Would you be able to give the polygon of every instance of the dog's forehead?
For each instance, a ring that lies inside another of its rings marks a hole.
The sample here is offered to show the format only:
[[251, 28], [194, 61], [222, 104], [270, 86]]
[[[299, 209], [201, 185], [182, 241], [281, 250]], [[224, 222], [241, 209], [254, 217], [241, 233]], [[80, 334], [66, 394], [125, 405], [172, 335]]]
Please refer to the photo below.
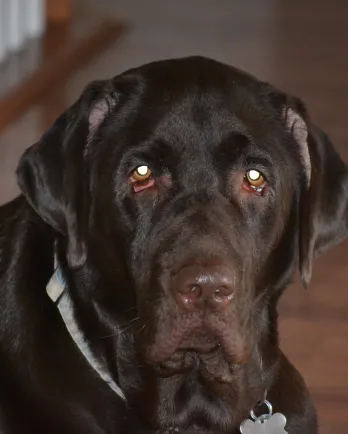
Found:
[[249, 130], [240, 117], [236, 114], [237, 110], [232, 110], [227, 107], [222, 107], [223, 101], [217, 101], [210, 95], [201, 95], [194, 97], [191, 94], [184, 99], [175, 103], [164, 115], [152, 131], [153, 136], [164, 139], [165, 142], [174, 144], [180, 149], [185, 150], [210, 147], [216, 146], [227, 139], [233, 134], [239, 134], [251, 137]]
[[115, 142], [119, 144], [120, 155], [145, 152], [155, 153], [159, 144], [166, 143], [179, 157], [204, 158], [215, 148], [218, 153], [222, 148], [220, 144], [227, 144], [231, 150], [235, 143], [240, 146], [238, 141], [234, 140], [235, 134], [245, 136], [250, 143], [269, 149], [280, 146], [284, 133], [281, 121], [282, 113], [277, 114], [277, 110], [267, 96], [267, 84], [259, 81], [240, 70], [205, 58], [186, 58], [152, 63], [126, 72], [117, 79], [116, 88], [121, 89], [120, 108], [116, 102], [113, 113], [102, 132], [113, 150]]

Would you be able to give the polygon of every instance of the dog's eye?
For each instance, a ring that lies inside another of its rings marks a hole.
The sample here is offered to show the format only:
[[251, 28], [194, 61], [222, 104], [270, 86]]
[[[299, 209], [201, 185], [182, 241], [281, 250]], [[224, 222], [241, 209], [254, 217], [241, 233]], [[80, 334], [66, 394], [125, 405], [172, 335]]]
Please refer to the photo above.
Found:
[[247, 189], [251, 189], [257, 193], [261, 194], [266, 184], [266, 181], [264, 177], [261, 172], [255, 169], [251, 169], [246, 172], [245, 177], [245, 182]]
[[141, 165], [136, 168], [131, 175], [130, 178], [131, 184], [132, 182], [133, 189], [135, 192], [139, 192], [148, 188], [152, 187], [155, 183], [153, 178], [151, 169], [146, 165]]
[[264, 177], [263, 176], [258, 170], [252, 169], [245, 174], [250, 185], [254, 187], [259, 187], [263, 185], [265, 181]]
[[132, 174], [132, 179], [136, 182], [142, 182], [146, 181], [152, 176], [152, 172], [150, 168], [148, 166], [144, 165], [137, 167]]

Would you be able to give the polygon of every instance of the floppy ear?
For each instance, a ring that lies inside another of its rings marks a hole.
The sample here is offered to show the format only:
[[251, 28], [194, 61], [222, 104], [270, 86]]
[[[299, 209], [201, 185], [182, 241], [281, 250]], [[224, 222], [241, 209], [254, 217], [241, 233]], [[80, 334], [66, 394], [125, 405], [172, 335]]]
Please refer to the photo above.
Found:
[[285, 125], [287, 129], [292, 135], [298, 145], [308, 182], [301, 199], [300, 210], [299, 257], [299, 266], [303, 284], [307, 286], [311, 278], [312, 270], [312, 261], [319, 254], [348, 236], [348, 173], [346, 165], [335, 150], [327, 135], [316, 126], [310, 119], [302, 102], [298, 99], [289, 97], [283, 112]]
[[94, 82], [87, 87], [77, 102], [58, 118], [51, 128], [44, 134], [41, 140], [28, 149], [21, 158], [16, 172], [20, 189], [24, 196], [40, 217], [57, 231], [67, 237], [67, 259], [70, 266], [75, 267], [83, 265], [87, 256], [87, 250], [85, 239], [88, 221], [88, 194], [87, 171], [84, 154], [88, 145], [114, 104], [113, 89], [110, 82]]

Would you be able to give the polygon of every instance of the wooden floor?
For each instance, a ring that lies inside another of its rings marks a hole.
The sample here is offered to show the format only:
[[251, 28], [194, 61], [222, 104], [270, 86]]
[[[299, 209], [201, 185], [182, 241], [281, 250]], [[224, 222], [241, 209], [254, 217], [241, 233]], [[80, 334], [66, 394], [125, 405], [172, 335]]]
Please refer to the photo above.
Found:
[[[244, 2], [200, 0], [165, 2], [161, 0], [148, 0], [143, 8], [143, 0], [101, 0], [97, 3], [105, 6], [108, 14], [121, 14], [130, 18], [133, 24], [122, 43], [109, 50], [87, 68], [73, 76], [60, 95], [65, 95], [66, 103], [74, 99], [88, 80], [113, 75], [129, 67], [154, 59], [195, 54], [203, 54], [238, 66], [304, 99], [313, 117], [329, 134], [343, 157], [348, 160], [348, 0], [305, 0], [301, 1], [249, 0]], [[345, 434], [348, 430], [348, 242], [345, 242], [317, 260], [310, 288], [305, 290], [297, 283], [290, 287], [280, 304], [282, 348], [303, 374], [313, 394], [320, 416], [321, 434]], [[51, 111], [61, 110], [62, 98], [57, 99], [48, 95], [43, 106], [32, 109], [0, 138], [0, 178], [3, 188], [0, 192], [0, 201], [8, 200], [17, 192], [13, 172], [20, 153], [37, 138], [42, 129], [48, 104]]]

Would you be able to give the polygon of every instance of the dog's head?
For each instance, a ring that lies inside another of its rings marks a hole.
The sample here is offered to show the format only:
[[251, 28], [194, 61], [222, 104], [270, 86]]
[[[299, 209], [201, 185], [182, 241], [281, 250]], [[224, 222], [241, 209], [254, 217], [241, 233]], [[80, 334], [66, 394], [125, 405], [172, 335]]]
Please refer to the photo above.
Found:
[[234, 68], [203, 58], [187, 58], [150, 64], [127, 72], [109, 81], [96, 82], [87, 87], [80, 98], [22, 158], [18, 170], [19, 185], [25, 197], [42, 219], [54, 228], [64, 247], [68, 266], [90, 290], [80, 296], [99, 312], [99, 318], [112, 329], [127, 322], [138, 353], [145, 364], [154, 367], [159, 376], [195, 370], [212, 384], [232, 384], [246, 380], [240, 372], [253, 361], [257, 377], [277, 352], [277, 336], [275, 322], [275, 302], [299, 265], [305, 285], [310, 281], [313, 256], [341, 239], [347, 234], [347, 211], [348, 181], [346, 167], [322, 132], [314, 126], [301, 102]]

